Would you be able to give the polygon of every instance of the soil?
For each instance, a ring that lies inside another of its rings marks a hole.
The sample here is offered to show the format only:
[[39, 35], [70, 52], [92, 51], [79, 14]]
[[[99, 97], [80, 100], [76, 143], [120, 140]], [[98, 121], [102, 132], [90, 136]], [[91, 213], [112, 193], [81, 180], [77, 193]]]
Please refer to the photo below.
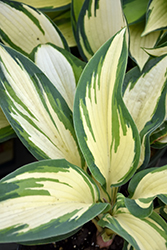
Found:
[[[90, 223], [85, 224], [80, 231], [79, 231], [74, 235], [64, 240], [54, 243], [45, 245], [27, 246], [19, 246], [19, 250], [100, 250], [99, 246], [96, 243], [96, 228], [92, 222], [88, 222]], [[101, 248], [101, 250], [107, 250], [105, 249], [112, 250], [122, 250], [123, 246], [123, 239], [118, 236], [116, 236], [112, 244], [109, 248]]]

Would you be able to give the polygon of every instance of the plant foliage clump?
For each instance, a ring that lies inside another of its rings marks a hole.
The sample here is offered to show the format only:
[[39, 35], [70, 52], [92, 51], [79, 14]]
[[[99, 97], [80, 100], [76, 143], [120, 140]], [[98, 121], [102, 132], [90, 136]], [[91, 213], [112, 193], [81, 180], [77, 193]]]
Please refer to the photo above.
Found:
[[[89, 221], [93, 221], [101, 235], [104, 242], [112, 242], [116, 234], [124, 238], [124, 249], [147, 250], [167, 250], [167, 226], [166, 222], [167, 200], [167, 165], [159, 167], [154, 165], [150, 154], [154, 147], [160, 153], [167, 145], [166, 103], [167, 87], [167, 36], [166, 32], [167, 22], [167, 4], [165, 0], [156, 1], [134, 0], [87, 0], [27, 1], [22, 2], [2, 0], [0, 4], [0, 101], [1, 109], [0, 138], [1, 142], [17, 136], [38, 161], [24, 166], [9, 174], [0, 181], [0, 243], [15, 242], [29, 245], [49, 243], [64, 239], [73, 234]], [[79, 56], [72, 54], [73, 47], [79, 51]], [[125, 184], [129, 187], [124, 193]]]

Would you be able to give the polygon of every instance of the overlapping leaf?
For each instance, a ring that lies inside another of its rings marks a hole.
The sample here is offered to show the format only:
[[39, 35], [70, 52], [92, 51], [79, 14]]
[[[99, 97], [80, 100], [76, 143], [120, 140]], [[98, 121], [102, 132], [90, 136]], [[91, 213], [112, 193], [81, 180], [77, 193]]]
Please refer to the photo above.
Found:
[[156, 57], [161, 56], [167, 54], [167, 33], [165, 29], [163, 32], [161, 31], [162, 34], [161, 35], [156, 45], [156, 46], [152, 47], [148, 47], [142, 48], [150, 55]]
[[123, 10], [127, 19], [129, 25], [130, 24], [140, 22], [142, 18], [144, 18], [147, 8], [147, 7], [149, 0], [123, 0]]
[[[43, 11], [49, 11], [65, 9], [69, 7], [71, 2], [71, 0], [48, 0], [50, 1], [42, 0], [25, 0], [21, 1], [21, 2], [26, 4], [34, 7]], [[16, 2], [20, 2], [19, 0], [16, 0]]]
[[140, 153], [140, 143], [137, 129], [123, 102], [121, 95], [122, 82], [124, 77], [127, 59], [127, 53], [125, 29], [123, 29], [113, 38], [103, 45], [90, 61], [85, 68], [79, 82], [77, 89], [74, 105], [74, 123], [79, 143], [89, 168], [96, 180], [100, 182], [102, 186], [106, 186], [108, 192], [111, 193], [110, 185], [115, 185], [117, 186], [127, 181], [134, 172], [137, 166]]
[[0, 65], [1, 69], [0, 74], [0, 100], [3, 111], [11, 124], [22, 141], [32, 153], [36, 157], [39, 159], [47, 158], [60, 159], [64, 158], [68, 160], [72, 163], [82, 167], [82, 158], [79, 151], [73, 126], [72, 113], [65, 101], [55, 87], [44, 74], [35, 64], [25, 57], [12, 49], [6, 47], [0, 47]]
[[82, 56], [85, 60], [89, 60], [93, 55], [100, 47], [104, 43], [110, 38], [114, 35], [122, 28], [126, 26], [126, 22], [125, 22], [122, 10], [121, 1], [109, 0], [98, 0], [100, 1], [92, 0], [86, 0], [84, 3], [79, 15], [78, 21], [77, 32], [77, 41], [78, 47]]
[[84, 171], [64, 160], [46, 160], [27, 165], [14, 172], [0, 181], [0, 222], [0, 242], [20, 242], [37, 240], [60, 236], [70, 233], [90, 220], [103, 211], [111, 207], [105, 203], [99, 203], [99, 192], [97, 187], [95, 184]]
[[143, 48], [150, 48], [154, 47], [155, 44], [160, 35], [160, 31], [153, 32], [147, 35], [142, 37], [141, 35], [144, 29], [145, 22], [139, 22], [141, 23], [134, 24], [130, 26], [129, 25], [130, 41], [130, 54], [132, 58], [138, 65], [141, 71], [149, 58], [149, 56]]
[[167, 54], [167, 46], [165, 45], [166, 46], [162, 46], [154, 48], [144, 48], [145, 51], [149, 54], [153, 56], [159, 57], [160, 56]]
[[150, 133], [154, 131], [158, 127], [159, 127], [165, 118], [166, 114], [165, 106], [166, 106], [167, 81], [166, 70], [167, 72], [167, 56], [152, 60], [151, 59], [141, 73], [137, 67], [128, 72], [125, 79], [124, 86], [126, 90], [123, 97], [125, 103], [129, 111], [135, 122], [140, 133], [142, 144], [142, 148], [139, 166], [143, 164], [146, 165], [148, 163], [150, 155], [149, 152], [150, 146], [149, 141], [149, 137]]
[[83, 4], [85, 0], [79, 0], [81, 1], [76, 0], [72, 0], [71, 5], [71, 18], [72, 26], [75, 38], [76, 36], [77, 25], [79, 14], [80, 12]]
[[162, 29], [166, 29], [167, 27], [167, 14], [166, 16], [167, 8], [167, 1], [165, 0], [152, 0], [149, 2], [149, 6], [147, 12], [147, 17], [146, 26], [144, 31], [142, 35], [145, 35], [153, 31]]
[[155, 213], [152, 213], [152, 215], [143, 219], [138, 218], [132, 215], [126, 208], [122, 207], [117, 210], [113, 215], [107, 214], [100, 220], [98, 224], [103, 227], [106, 227], [112, 230], [116, 233], [118, 234], [131, 244], [135, 249], [136, 250], [158, 250], [156, 249], [166, 250], [167, 240], [167, 227], [166, 223], [160, 216]]
[[65, 50], [58, 47], [54, 46], [51, 44], [45, 44], [47, 45], [42, 45], [38, 47], [34, 53], [34, 60], [36, 64], [47, 76], [61, 94], [62, 96], [65, 100], [71, 110], [73, 110], [73, 105], [76, 88], [76, 85], [78, 81], [82, 71], [85, 65], [86, 64], [75, 57], [69, 52]]
[[3, 43], [15, 49], [28, 56], [34, 48], [39, 44], [44, 44], [48, 42], [52, 43], [60, 47], [64, 47], [68, 49], [68, 46], [63, 36], [58, 29], [43, 13], [38, 10], [24, 4], [19, 3], [11, 1], [0, 1], [0, 37]]
[[68, 9], [64, 11], [60, 11], [50, 12], [48, 13], [47, 11], [47, 14], [57, 26], [65, 38], [67, 42], [69, 47], [73, 47], [76, 46], [76, 42], [74, 36], [72, 28], [71, 13], [71, 8]]
[[81, 228], [81, 227], [77, 228], [76, 230], [72, 231], [69, 233], [58, 236], [51, 237], [43, 239], [38, 240], [34, 240], [26, 241], [19, 243], [22, 245], [30, 246], [33, 245], [31, 246], [38, 245], [43, 245], [43, 244], [45, 245], [51, 243], [60, 241], [66, 239], [71, 236], [78, 232]]
[[165, 148], [163, 147], [167, 146], [167, 120], [165, 120], [164, 123], [151, 134], [150, 139], [151, 146], [155, 148]]
[[[166, 220], [167, 220], [167, 205], [163, 206], [162, 205], [159, 209], [158, 207], [158, 213], [161, 214], [162, 217]], [[156, 212], [157, 212], [157, 211], [156, 210]]]
[[130, 182], [128, 189], [129, 193], [129, 198], [125, 198], [125, 203], [130, 212], [134, 215], [138, 217], [143, 218], [150, 215], [151, 214], [153, 209], [152, 202], [157, 195], [161, 199], [163, 199], [163, 202], [167, 204], [167, 191], [166, 187], [167, 179], [167, 166], [162, 166], [164, 167], [157, 168], [153, 168], [141, 171], [134, 176]]

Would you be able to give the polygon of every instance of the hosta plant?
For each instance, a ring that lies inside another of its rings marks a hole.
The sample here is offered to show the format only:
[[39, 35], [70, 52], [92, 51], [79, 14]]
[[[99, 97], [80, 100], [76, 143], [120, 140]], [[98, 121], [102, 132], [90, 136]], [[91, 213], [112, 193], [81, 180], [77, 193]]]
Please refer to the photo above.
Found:
[[[154, 211], [154, 200], [157, 196], [165, 205], [167, 201], [166, 193], [167, 166], [137, 171], [141, 154], [141, 141], [145, 141], [143, 148], [147, 148], [148, 134], [163, 122], [165, 115], [166, 79], [167, 57], [163, 57], [158, 60], [153, 59], [143, 73], [137, 74], [132, 72], [125, 75], [128, 53], [125, 34], [126, 30], [122, 29], [99, 49], [85, 67], [79, 79], [74, 97], [75, 82], [77, 78], [75, 71], [80, 69], [84, 66], [66, 51], [49, 44], [38, 47], [34, 53], [35, 61], [45, 52], [47, 64], [51, 61], [51, 56], [57, 53], [57, 82], [62, 73], [62, 80], [70, 85], [66, 95], [60, 94], [56, 87], [34, 63], [18, 52], [2, 45], [0, 49], [0, 58], [1, 106], [9, 122], [23, 142], [38, 159], [46, 159], [22, 167], [1, 180], [0, 185], [0, 213], [0, 242], [18, 242], [26, 244], [41, 244], [59, 240], [67, 237], [77, 231], [82, 225], [90, 220], [94, 222], [104, 241], [109, 241], [117, 234], [125, 239], [125, 248], [129, 244], [136, 249], [166, 249], [167, 235], [167, 226], [165, 221], [159, 214]], [[159, 90], [154, 93], [154, 106], [149, 107], [143, 100], [141, 108], [137, 102], [137, 108], [132, 101], [133, 109], [138, 108], [143, 115], [140, 121], [133, 119], [125, 104], [128, 97], [132, 100], [132, 93], [139, 98], [151, 88], [159, 84]], [[130, 180], [127, 196], [122, 193], [120, 188]], [[68, 95], [75, 98], [73, 106], [68, 99]], [[141, 82], [143, 87], [143, 92], [139, 93]], [[161, 107], [162, 113], [161, 117], [158, 112]], [[143, 111], [148, 112], [146, 118]]]
[[[49, 243], [64, 239], [78, 231], [84, 224], [91, 220], [97, 227], [97, 237], [102, 237], [101, 246], [111, 245], [116, 234], [124, 238], [124, 249], [149, 250], [160, 250], [167, 249], [167, 226], [166, 222], [167, 186], [167, 166], [149, 168], [150, 155], [150, 143], [156, 147], [166, 145], [166, 141], [160, 140], [165, 136], [166, 130], [167, 56], [165, 54], [133, 68], [126, 73], [128, 57], [128, 52], [132, 53], [133, 37], [132, 32], [135, 27], [121, 28], [127, 26], [122, 12], [120, 2], [110, 11], [111, 0], [100, 1], [82, 1], [78, 6], [76, 1], [72, 0], [72, 11], [73, 28], [78, 46], [84, 59], [89, 60], [87, 64], [77, 58], [70, 53], [67, 43], [60, 31], [41, 11], [26, 5], [6, 0], [0, 2], [0, 27], [1, 40], [4, 44], [0, 44], [0, 99], [2, 123], [0, 137], [4, 140], [16, 134], [38, 161], [20, 168], [7, 176], [0, 181], [0, 242], [16, 242], [29, 245]], [[119, 20], [118, 25], [115, 30], [105, 29], [104, 13], [112, 20], [111, 12], [118, 14]], [[165, 35], [158, 32], [152, 37], [161, 43]], [[98, 37], [99, 27], [106, 32], [101, 40], [95, 39], [95, 33]], [[142, 8], [138, 19], [145, 15], [146, 9], [144, 1], [140, 1]], [[128, 21], [134, 25], [138, 23], [134, 16], [129, 14]], [[63, 1], [63, 9], [69, 6], [70, 1]], [[124, 1], [124, 6], [133, 5], [133, 1]], [[52, 7], [60, 10], [60, 1], [56, 1], [59, 5]], [[157, 2], [152, 0], [148, 7], [153, 5]], [[90, 33], [90, 27], [97, 32]], [[24, 27], [16, 25], [19, 21]], [[43, 5], [45, 12], [48, 7], [43, 4]], [[128, 40], [130, 34], [130, 49]], [[27, 43], [23, 41], [28, 38]]]

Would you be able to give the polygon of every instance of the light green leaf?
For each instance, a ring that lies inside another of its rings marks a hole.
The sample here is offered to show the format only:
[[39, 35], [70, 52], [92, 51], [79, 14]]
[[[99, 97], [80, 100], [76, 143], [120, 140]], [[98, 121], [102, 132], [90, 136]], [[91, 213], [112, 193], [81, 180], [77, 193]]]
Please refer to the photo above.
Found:
[[167, 54], [167, 46], [159, 46], [161, 47], [151, 48], [144, 48], [144, 52], [145, 50], [149, 55], [158, 57], [163, 55]]
[[1, 108], [0, 109], [0, 143], [4, 142], [5, 141], [14, 137], [15, 137], [15, 135], [14, 131], [10, 125], [3, 112]]
[[65, 100], [71, 110], [73, 110], [73, 105], [76, 88], [76, 85], [83, 69], [85, 65], [85, 63], [81, 61], [77, 58], [75, 57], [69, 52], [65, 50], [55, 46], [51, 44], [45, 44], [47, 45], [42, 45], [37, 48], [34, 55], [34, 60], [36, 64], [46, 75], [54, 85], [61, 94], [62, 96]]
[[63, 36], [58, 29], [43, 13], [38, 10], [24, 4], [19, 3], [11, 1], [0, 1], [0, 37], [4, 44], [9, 46], [28, 56], [35, 47], [39, 44], [44, 44], [48, 42], [52, 43], [60, 47], [68, 49], [68, 46]]
[[[21, 2], [31, 6], [35, 8], [40, 9], [42, 11], [52, 11], [56, 9], [57, 10], [65, 9], [69, 7], [71, 2], [71, 0], [46, 0], [48, 1], [44, 0], [22, 0]], [[15, 0], [16, 2], [20, 2], [19, 0]]]
[[147, 8], [147, 7], [149, 0], [123, 0], [123, 10], [127, 19], [128, 23], [128, 24], [137, 23], [135, 22], [140, 22], [142, 18], [144, 18]]
[[160, 31], [153, 32], [143, 37], [141, 37], [141, 35], [144, 29], [145, 23], [146, 22], [142, 22], [132, 25], [129, 26], [130, 40], [130, 54], [132, 58], [138, 65], [141, 71], [149, 58], [149, 56], [143, 48], [150, 48], [154, 47], [155, 44], [160, 35]]
[[85, 0], [79, 0], [81, 1], [76, 0], [72, 0], [71, 5], [71, 18], [72, 26], [74, 34], [75, 38], [76, 36], [77, 24], [80, 11]]
[[[76, 42], [74, 36], [72, 28], [71, 14], [71, 10], [70, 8], [64, 11], [58, 12], [50, 12], [54, 14], [51, 15], [51, 13], [49, 16], [52, 16], [52, 20], [57, 26], [65, 38], [70, 48], [76, 46]], [[46, 14], [48, 15], [48, 13]]]
[[167, 181], [167, 166], [162, 166], [164, 167], [155, 168], [151, 168], [141, 171], [134, 176], [130, 182], [128, 189], [129, 195], [129, 199], [125, 198], [125, 203], [130, 212], [134, 215], [138, 217], [143, 218], [147, 216], [151, 213], [153, 208], [152, 206], [152, 202], [157, 195], [159, 198], [163, 200], [163, 202], [167, 204], [167, 189], [166, 185]]
[[163, 30], [163, 32], [161, 31], [162, 34], [161, 35], [158, 41], [157, 42], [156, 46], [153, 47], [155, 48], [149, 47], [145, 47], [143, 48], [145, 52], [152, 56], [156, 57], [161, 56], [167, 54], [167, 34], [166, 30]]
[[166, 250], [167, 242], [167, 227], [166, 223], [160, 216], [155, 213], [152, 213], [152, 215], [143, 219], [138, 218], [132, 215], [127, 209], [127, 208], [122, 207], [117, 210], [112, 217], [109, 213], [105, 215], [104, 216], [98, 223], [100, 226], [109, 228], [122, 237], [132, 245], [135, 249], [136, 250], [158, 250], [156, 249]]
[[0, 242], [25, 242], [56, 237], [67, 234], [75, 230], [105, 210], [111, 207], [105, 203], [99, 203], [99, 192], [97, 187], [95, 184], [84, 171], [64, 160], [46, 160], [27, 165], [9, 175], [0, 181], [0, 235]]
[[19, 53], [7, 47], [0, 47], [0, 69], [1, 67], [0, 76], [0, 100], [3, 111], [19, 137], [25, 145], [32, 153], [36, 158], [41, 159], [51, 158], [54, 159], [60, 159], [64, 158], [70, 162], [79, 166], [83, 166], [83, 161], [78, 146], [73, 126], [72, 114], [65, 101], [55, 87], [38, 67], [30, 60]]
[[165, 0], [151, 0], [149, 4], [149, 6], [147, 12], [147, 17], [146, 26], [144, 31], [142, 34], [143, 36], [153, 31], [165, 29], [167, 28], [167, 14], [166, 16], [167, 8], [167, 1]]
[[123, 98], [126, 105], [140, 133], [142, 145], [142, 148], [139, 165], [140, 167], [143, 163], [146, 166], [149, 160], [150, 156], [149, 152], [150, 148], [149, 136], [156, 128], [160, 126], [164, 119], [166, 115], [165, 107], [166, 105], [167, 81], [167, 74], [166, 76], [167, 68], [167, 56], [159, 58], [150, 60], [146, 65], [141, 73], [137, 67], [127, 73], [124, 84], [125, 90]]
[[126, 23], [124, 18], [121, 4], [120, 0], [114, 1], [116, 0], [98, 0], [100, 1], [92, 0], [86, 0], [84, 3], [79, 15], [78, 21], [77, 32], [77, 41], [78, 47], [82, 56], [85, 60], [89, 60], [98, 49], [110, 38], [114, 35], [122, 28], [126, 26]]
[[134, 172], [137, 166], [140, 153], [140, 143], [137, 129], [122, 100], [121, 93], [122, 83], [126, 67], [127, 59], [127, 53], [125, 28], [123, 29], [113, 38], [103, 45], [86, 66], [81, 76], [77, 89], [74, 105], [74, 123], [79, 143], [89, 168], [94, 177], [102, 186], [106, 188], [109, 194], [111, 193], [111, 185], [119, 186], [130, 178]]

